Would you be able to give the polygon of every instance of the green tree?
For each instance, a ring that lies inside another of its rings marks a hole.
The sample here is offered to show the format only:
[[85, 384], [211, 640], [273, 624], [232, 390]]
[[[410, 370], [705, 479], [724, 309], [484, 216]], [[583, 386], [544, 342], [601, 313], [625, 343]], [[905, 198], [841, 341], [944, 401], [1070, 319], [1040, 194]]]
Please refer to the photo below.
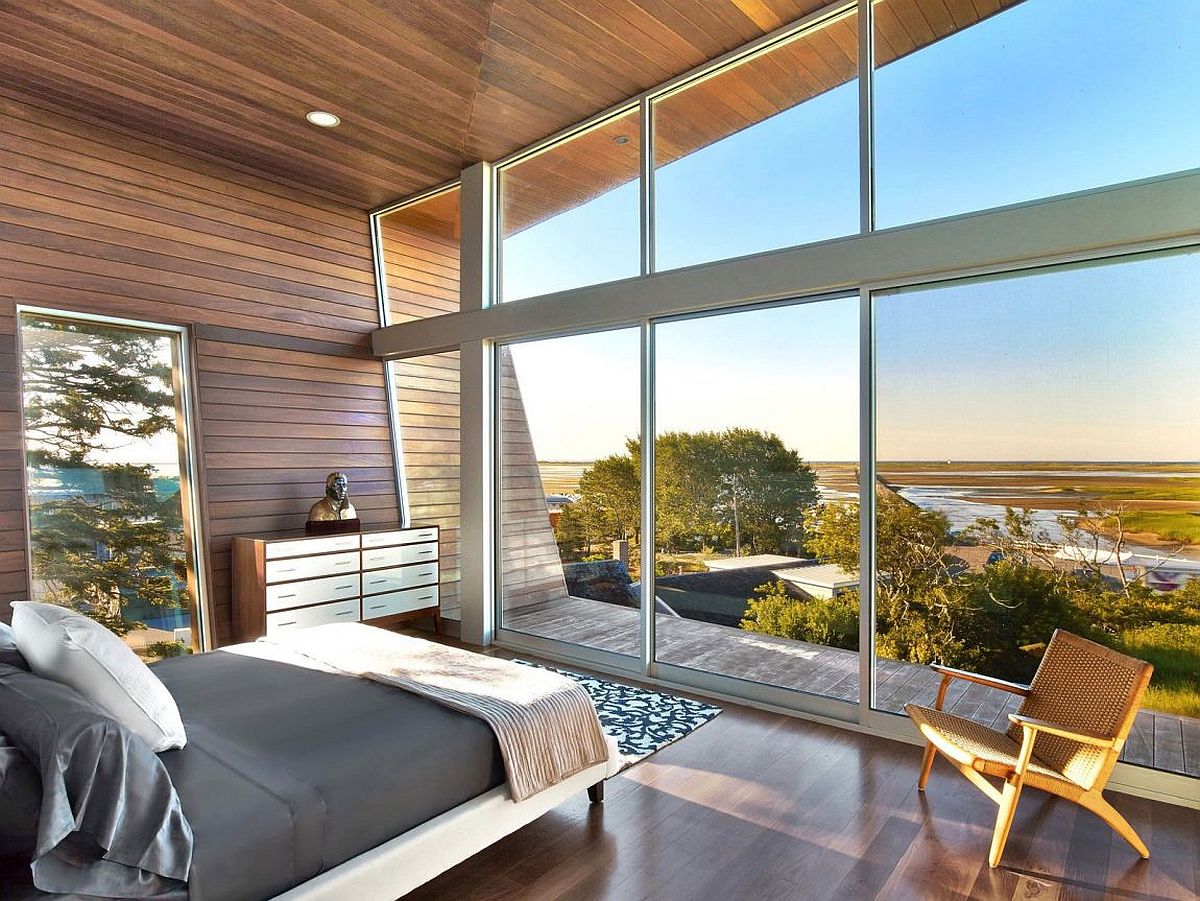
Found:
[[[890, 491], [879, 491], [876, 495], [876, 556], [878, 573], [878, 616], [893, 620], [901, 618], [911, 601], [950, 581], [951, 577], [946, 556], [952, 540], [949, 523], [945, 515], [935, 511], [924, 511]], [[807, 547], [823, 562], [833, 563], [852, 573], [859, 572], [860, 522], [858, 504], [832, 503], [821, 506], [815, 516]]]
[[27, 460], [30, 465], [94, 466], [94, 451], [101, 436], [106, 434], [145, 439], [174, 428], [174, 401], [171, 366], [160, 358], [155, 335], [89, 323], [26, 316], [22, 318], [22, 382]]
[[[667, 432], [658, 437], [655, 450], [656, 526], [655, 544], [670, 551], [696, 551], [708, 546], [756, 552], [784, 552], [802, 543], [805, 513], [818, 499], [815, 472], [775, 434], [748, 429], [732, 429], [721, 432]], [[583, 523], [589, 543], [625, 538], [637, 543], [640, 539], [640, 493], [641, 445], [637, 438], [627, 441], [627, 453], [599, 459], [581, 476], [575, 514]]]
[[719, 434], [717, 501], [715, 507], [719, 522], [733, 532], [735, 550], [739, 553], [745, 543], [754, 553], [783, 552], [803, 543], [804, 512], [816, 504], [819, 498], [815, 472], [803, 462], [798, 453], [786, 447], [777, 435], [736, 427]]
[[640, 532], [640, 472], [631, 452], [623, 455], [612, 455], [596, 461], [582, 474], [579, 484], [580, 500], [572, 505], [574, 514], [585, 532], [588, 543], [626, 539], [636, 543]]
[[[814, 471], [775, 434], [749, 429], [736, 428], [718, 432], [666, 432], [657, 438], [655, 452], [656, 510], [656, 543], [670, 550], [693, 551], [707, 545], [757, 553], [786, 551], [802, 542], [805, 513], [819, 498]], [[636, 448], [634, 460], [640, 459], [640, 448]]]
[[121, 464], [113, 451], [129, 439], [145, 440], [174, 429], [175, 417], [172, 366], [163, 357], [160, 335], [88, 323], [22, 316], [23, 407], [27, 465], [34, 471], [61, 477], [82, 472], [99, 481], [99, 490], [37, 503], [30, 508], [33, 575], [49, 600], [80, 610], [120, 634], [145, 626], [126, 617], [126, 605], [133, 600], [163, 608], [178, 607], [186, 590], [180, 496], [158, 497], [150, 467]]
[[580, 517], [576, 512], [576, 504], [569, 504], [564, 506], [560, 512], [554, 528], [555, 538], [561, 559], [565, 562], [579, 560], [585, 551], [589, 549], [585, 527]]

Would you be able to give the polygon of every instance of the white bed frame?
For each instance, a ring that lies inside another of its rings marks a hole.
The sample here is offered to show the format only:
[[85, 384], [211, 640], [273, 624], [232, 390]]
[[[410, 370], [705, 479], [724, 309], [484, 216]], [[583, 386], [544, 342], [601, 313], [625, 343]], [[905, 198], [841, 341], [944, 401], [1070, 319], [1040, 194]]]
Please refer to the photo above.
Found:
[[568, 800], [616, 773], [621, 765], [615, 741], [609, 737], [609, 759], [577, 774], [521, 802], [512, 801], [506, 783], [353, 858], [278, 896], [277, 901], [393, 901], [529, 823]]

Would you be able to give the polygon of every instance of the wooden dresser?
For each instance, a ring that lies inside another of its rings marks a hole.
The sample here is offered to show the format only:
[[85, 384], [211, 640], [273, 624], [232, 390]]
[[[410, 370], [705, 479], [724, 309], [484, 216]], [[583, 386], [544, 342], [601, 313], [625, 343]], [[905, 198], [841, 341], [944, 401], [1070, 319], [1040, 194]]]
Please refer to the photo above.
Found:
[[280, 539], [234, 538], [232, 546], [232, 599], [234, 631], [238, 641], [246, 641], [292, 629], [348, 621], [388, 626], [419, 617], [432, 617], [440, 634], [439, 595], [439, 534], [437, 526], [319, 537]]

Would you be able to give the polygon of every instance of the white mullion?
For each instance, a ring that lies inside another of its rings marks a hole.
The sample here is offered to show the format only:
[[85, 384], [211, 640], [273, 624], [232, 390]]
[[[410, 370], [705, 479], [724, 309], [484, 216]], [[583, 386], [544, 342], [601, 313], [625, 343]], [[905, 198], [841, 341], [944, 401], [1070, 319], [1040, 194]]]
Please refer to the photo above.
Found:
[[873, 0], [858, 0], [858, 40], [860, 188], [860, 231], [865, 234], [874, 230], [875, 224], [874, 210], [875, 204], [874, 151], [874, 65]]
[[876, 585], [875, 522], [876, 493], [874, 407], [875, 394], [874, 369], [874, 339], [872, 293], [864, 288], [859, 291], [859, 349], [859, 515], [860, 519], [859, 586], [860, 605], [859, 616], [859, 723], [865, 722], [870, 712], [875, 692], [874, 641], [874, 618]]
[[641, 617], [642, 632], [640, 644], [642, 671], [647, 675], [653, 675], [655, 670], [656, 602], [655, 567], [655, 495], [654, 491], [656, 394], [655, 387], [655, 339], [654, 324], [647, 320], [642, 323], [641, 336], [641, 507], [642, 511], [639, 549], [641, 560]]
[[386, 357], [428, 353], [480, 338], [506, 341], [557, 333], [636, 325], [644, 320], [769, 301], [856, 290], [861, 286], [897, 287], [1074, 262], [1082, 262], [1146, 251], [1186, 247], [1200, 242], [1200, 171], [1161, 177], [993, 210], [706, 264], [565, 291], [478, 310], [425, 318], [381, 329], [374, 334], [375, 354]]
[[655, 267], [655, 210], [653, 101], [648, 97], [642, 97], [639, 108], [640, 126], [640, 184], [641, 272], [643, 276], [652, 273]]

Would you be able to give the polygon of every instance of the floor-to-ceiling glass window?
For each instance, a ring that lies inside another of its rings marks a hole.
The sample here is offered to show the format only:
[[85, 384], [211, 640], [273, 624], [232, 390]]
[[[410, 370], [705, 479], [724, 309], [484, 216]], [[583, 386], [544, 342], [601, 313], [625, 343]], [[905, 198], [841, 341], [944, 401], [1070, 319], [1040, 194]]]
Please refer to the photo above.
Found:
[[638, 656], [641, 563], [639, 450], [640, 438], [640, 330], [625, 329], [500, 346], [497, 353], [499, 476], [499, 544], [500, 626], [506, 629], [634, 657]]
[[1192, 0], [1090, 0], [988, 0], [971, 4], [931, 0], [882, 0], [873, 4], [875, 49], [874, 130], [876, 225], [888, 227], [999, 206], [1188, 169], [1200, 165], [1200, 117], [1192, 114], [1200, 88], [1200, 5]]
[[[1145, 256], [914, 288], [876, 296], [877, 586], [876, 608], [877, 708], [899, 713], [908, 702], [931, 703], [939, 678], [923, 664], [935, 662], [1020, 682], [1028, 682], [1054, 629], [1061, 627], [1155, 664], [1155, 674], [1123, 757], [1126, 761], [1200, 775], [1200, 760], [1185, 760], [1185, 747], [1200, 731], [1200, 341], [1196, 326], [1200, 253]], [[1002, 730], [1020, 698], [957, 681], [951, 688], [945, 709]]]
[[664, 270], [852, 234], [859, 231], [859, 204], [857, 16], [852, 10], [819, 23], [727, 69], [686, 84], [654, 101], [655, 269]]
[[201, 628], [188, 461], [182, 333], [173, 329], [128, 325], [26, 310], [19, 317], [32, 599], [70, 607], [104, 624], [148, 660], [188, 653], [201, 648]]
[[498, 173], [500, 216], [499, 264], [500, 300], [511, 301], [638, 275], [642, 269], [640, 226], [640, 124], [637, 109], [611, 117], [530, 156], [502, 167]]
[[858, 465], [858, 297], [854, 296], [662, 322], [654, 326], [655, 486], [656, 658], [659, 662], [852, 701], [859, 693]]

